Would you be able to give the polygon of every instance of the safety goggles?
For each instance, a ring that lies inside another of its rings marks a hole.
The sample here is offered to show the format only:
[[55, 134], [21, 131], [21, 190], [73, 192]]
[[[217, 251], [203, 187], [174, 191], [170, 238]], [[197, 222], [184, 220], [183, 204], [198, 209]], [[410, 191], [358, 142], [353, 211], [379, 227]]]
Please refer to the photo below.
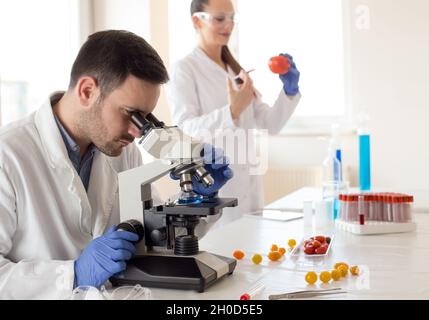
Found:
[[218, 27], [222, 27], [226, 25], [230, 22], [234, 23], [232, 24], [237, 24], [238, 18], [237, 14], [235, 12], [227, 13], [215, 13], [201, 12], [197, 12], [192, 15], [197, 17], [203, 21], [211, 25]]

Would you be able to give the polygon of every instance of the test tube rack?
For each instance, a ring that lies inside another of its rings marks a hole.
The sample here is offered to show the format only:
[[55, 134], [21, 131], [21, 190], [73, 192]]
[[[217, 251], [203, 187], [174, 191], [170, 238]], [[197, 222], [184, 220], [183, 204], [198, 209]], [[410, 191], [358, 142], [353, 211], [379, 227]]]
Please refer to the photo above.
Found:
[[402, 233], [411, 232], [415, 231], [417, 226], [415, 222], [400, 223], [388, 222], [367, 221], [364, 226], [356, 222], [348, 222], [337, 220], [335, 224], [337, 229], [352, 233], [352, 234], [361, 235], [389, 234], [394, 233]]
[[380, 234], [397, 233], [412, 232], [416, 230], [416, 224], [412, 218], [412, 205], [414, 201], [413, 196], [396, 193], [363, 193], [361, 194], [343, 194], [339, 196], [340, 205], [338, 218], [335, 223], [337, 229], [343, 230], [358, 235]]

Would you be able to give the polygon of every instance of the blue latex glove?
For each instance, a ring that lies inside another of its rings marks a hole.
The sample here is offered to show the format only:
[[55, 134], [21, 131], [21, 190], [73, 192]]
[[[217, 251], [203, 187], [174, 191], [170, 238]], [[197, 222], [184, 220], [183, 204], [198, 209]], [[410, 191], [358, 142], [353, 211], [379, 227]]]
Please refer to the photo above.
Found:
[[280, 78], [283, 83], [283, 87], [286, 94], [286, 95], [290, 96], [294, 96], [298, 94], [299, 92], [299, 85], [300, 73], [297, 68], [292, 56], [288, 54], [279, 54], [289, 59], [290, 67], [289, 72], [285, 73], [287, 74], [280, 75]]
[[192, 177], [193, 187], [194, 192], [201, 195], [211, 198], [216, 197], [218, 192], [233, 176], [233, 171], [229, 167], [229, 162], [225, 156], [222, 149], [216, 148], [210, 145], [206, 144], [204, 147], [202, 156], [204, 157], [205, 169], [210, 173], [214, 180], [214, 184], [209, 187], [204, 186], [195, 176]]
[[[233, 177], [233, 171], [229, 167], [229, 163], [222, 150], [214, 148], [211, 145], [205, 144], [201, 155], [204, 159], [204, 168], [210, 173], [214, 180], [214, 185], [207, 187], [194, 176], [192, 178], [192, 183], [194, 192], [198, 194], [209, 198], [213, 198], [217, 196], [218, 191]], [[175, 180], [180, 179], [172, 174], [171, 173], [170, 177]]]
[[91, 241], [83, 251], [79, 258], [74, 262], [75, 280], [75, 287], [82, 286], [92, 286], [98, 288], [106, 282], [113, 275], [125, 270], [126, 266], [125, 261], [131, 259], [135, 252], [136, 248], [132, 242], [138, 241], [138, 235], [127, 231], [116, 231], [116, 226], [112, 226], [105, 234]]

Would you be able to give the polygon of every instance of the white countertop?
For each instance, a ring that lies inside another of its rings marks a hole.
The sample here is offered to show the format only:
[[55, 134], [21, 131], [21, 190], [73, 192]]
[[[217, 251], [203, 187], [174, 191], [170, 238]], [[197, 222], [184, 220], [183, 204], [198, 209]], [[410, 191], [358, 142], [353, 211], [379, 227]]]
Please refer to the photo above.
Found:
[[[170, 290], [151, 288], [154, 299], [203, 299], [216, 299], [236, 300], [258, 281], [265, 284], [266, 288], [260, 299], [267, 299], [268, 295], [308, 289], [315, 289], [340, 287], [348, 291], [347, 294], [319, 297], [319, 299], [429, 299], [429, 214], [416, 214], [415, 219], [418, 225], [417, 231], [413, 233], [367, 236], [358, 236], [343, 232], [336, 231], [331, 252], [325, 259], [307, 263], [300, 261], [296, 263], [288, 256], [279, 262], [269, 262], [267, 256], [272, 243], [287, 247], [287, 240], [294, 237], [298, 242], [302, 236], [302, 219], [288, 222], [281, 222], [248, 216], [236, 221], [225, 227], [211, 231], [200, 243], [200, 249], [229, 257], [235, 249], [243, 249], [247, 254], [244, 260], [239, 261], [233, 274], [219, 281], [202, 294], [194, 291]], [[345, 262], [351, 265], [359, 265], [364, 272], [359, 278], [349, 277], [337, 282], [332, 282], [328, 285], [307, 286], [304, 279], [306, 272], [330, 270], [336, 262]], [[258, 266], [249, 261], [254, 253], [261, 253], [264, 257], [263, 263]]]

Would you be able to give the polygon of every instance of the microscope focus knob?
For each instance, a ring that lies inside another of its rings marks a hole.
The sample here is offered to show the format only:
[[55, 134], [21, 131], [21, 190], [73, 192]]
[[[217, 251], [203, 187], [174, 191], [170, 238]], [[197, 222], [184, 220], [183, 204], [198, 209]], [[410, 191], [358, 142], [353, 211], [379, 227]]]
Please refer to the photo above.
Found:
[[159, 228], [161, 229], [156, 229], [151, 232], [151, 237], [152, 241], [157, 242], [161, 242], [167, 239], [167, 237], [166, 228]]
[[120, 223], [117, 228], [119, 230], [131, 232], [136, 234], [140, 237], [139, 238], [137, 242], [141, 241], [144, 237], [144, 229], [143, 224], [136, 220], [127, 220], [127, 221]]

